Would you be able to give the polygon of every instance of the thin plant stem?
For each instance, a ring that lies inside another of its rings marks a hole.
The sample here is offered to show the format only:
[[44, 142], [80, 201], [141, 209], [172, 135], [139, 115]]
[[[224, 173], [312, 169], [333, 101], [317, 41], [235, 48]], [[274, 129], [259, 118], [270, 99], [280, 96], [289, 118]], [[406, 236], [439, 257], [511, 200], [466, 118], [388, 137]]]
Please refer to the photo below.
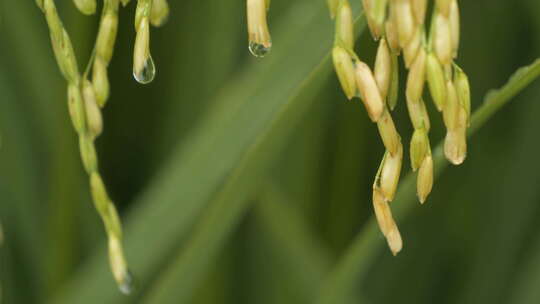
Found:
[[[110, 262], [113, 274], [120, 288], [125, 294], [131, 290], [131, 279], [123, 253], [121, 223], [114, 204], [109, 197], [99, 172], [97, 156], [94, 143], [95, 138], [101, 131], [101, 115], [97, 106], [89, 108], [89, 102], [95, 103], [95, 92], [88, 80], [82, 77], [78, 68], [78, 63], [73, 50], [70, 37], [63, 25], [61, 18], [58, 14], [54, 0], [38, 0], [37, 3], [44, 15], [50, 31], [51, 42], [59, 68], [68, 85], [68, 99], [69, 111], [75, 130], [78, 134], [82, 161], [89, 178], [90, 188], [95, 206], [103, 221], [108, 238]], [[87, 111], [95, 108], [94, 112]]]

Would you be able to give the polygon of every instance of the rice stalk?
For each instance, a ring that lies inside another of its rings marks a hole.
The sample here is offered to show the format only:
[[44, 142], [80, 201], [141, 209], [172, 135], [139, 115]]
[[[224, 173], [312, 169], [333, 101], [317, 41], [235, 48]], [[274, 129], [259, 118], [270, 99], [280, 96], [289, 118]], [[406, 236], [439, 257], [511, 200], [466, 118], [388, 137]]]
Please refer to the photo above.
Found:
[[71, 40], [58, 14], [54, 0], [37, 1], [44, 14], [49, 28], [52, 46], [59, 68], [67, 83], [68, 107], [74, 128], [79, 137], [79, 141], [81, 157], [84, 167], [89, 177], [89, 182], [94, 204], [103, 221], [108, 238], [110, 263], [113, 275], [123, 293], [130, 293], [132, 281], [124, 255], [122, 247], [122, 232], [120, 220], [114, 204], [108, 195], [98, 169], [98, 161], [94, 143], [95, 139], [102, 132], [103, 124], [101, 115], [100, 106], [103, 106], [108, 95], [108, 81], [106, 81], [106, 67], [111, 58], [116, 32], [118, 0], [105, 0], [104, 11], [96, 44], [94, 60], [94, 84], [86, 78], [86, 72], [83, 76], [79, 71]]

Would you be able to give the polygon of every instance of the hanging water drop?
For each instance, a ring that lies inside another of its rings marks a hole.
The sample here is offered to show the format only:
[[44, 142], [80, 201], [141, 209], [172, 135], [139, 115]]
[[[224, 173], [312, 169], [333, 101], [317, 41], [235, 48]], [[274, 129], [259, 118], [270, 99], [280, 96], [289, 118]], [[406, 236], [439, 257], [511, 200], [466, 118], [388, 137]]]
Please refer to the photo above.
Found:
[[249, 49], [252, 55], [256, 57], [261, 58], [267, 55], [271, 50], [271, 44], [268, 44], [268, 46], [266, 46], [262, 44], [256, 42], [250, 41], [249, 45]]
[[135, 80], [141, 84], [147, 84], [153, 81], [155, 77], [156, 71], [155, 65], [151, 55], [147, 55], [149, 56], [145, 60], [143, 68], [138, 71], [134, 68], [133, 73]]
[[247, 0], [247, 22], [249, 46], [250, 52], [256, 57], [262, 58], [269, 53], [272, 45], [270, 32], [269, 31], [267, 21], [267, 10], [271, 0]]
[[130, 271], [128, 270], [122, 283], [119, 283], [118, 287], [121, 292], [126, 295], [128, 295], [132, 293], [134, 289], [134, 280], [132, 275]]

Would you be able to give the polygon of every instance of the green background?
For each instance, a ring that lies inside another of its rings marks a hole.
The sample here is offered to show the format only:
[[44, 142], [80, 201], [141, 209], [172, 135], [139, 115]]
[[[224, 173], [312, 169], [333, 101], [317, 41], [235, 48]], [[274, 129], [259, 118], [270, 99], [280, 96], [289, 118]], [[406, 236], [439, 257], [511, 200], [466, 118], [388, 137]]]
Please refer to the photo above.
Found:
[[[134, 3], [121, 10], [118, 42], [110, 69], [112, 95], [104, 112], [105, 132], [97, 141], [101, 172], [125, 224], [126, 252], [137, 282], [137, 291], [127, 298], [119, 293], [109, 272], [103, 227], [91, 203], [86, 177], [79, 158], [77, 138], [68, 118], [65, 85], [53, 58], [44, 17], [33, 1], [2, 0], [0, 15], [0, 216], [5, 238], [1, 251], [0, 276], [4, 303], [258, 303], [540, 303], [540, 242], [538, 224], [540, 217], [540, 82], [534, 82], [470, 139], [468, 159], [462, 166], [445, 168], [425, 206], [418, 205], [412, 191], [404, 191], [393, 204], [417, 204], [405, 215], [397, 218], [404, 240], [404, 251], [392, 258], [381, 235], [373, 229], [370, 188], [384, 149], [359, 100], [348, 102], [341, 92], [328, 57], [332, 42], [333, 28], [324, 0], [273, 0], [269, 18], [275, 49], [263, 60], [252, 58], [247, 49], [244, 0], [171, 1], [171, 16], [166, 26], [151, 31], [151, 46], [158, 73], [152, 85], [138, 85], [131, 76]], [[473, 111], [480, 105], [487, 90], [501, 86], [518, 67], [531, 63], [540, 53], [540, 3], [536, 0], [460, 0], [462, 15], [462, 42], [458, 62], [468, 74], [472, 85]], [[68, 0], [56, 1], [81, 65], [89, 59], [99, 18], [82, 16]], [[393, 116], [406, 147], [412, 131], [402, 94]], [[357, 54], [371, 65], [376, 45], [364, 30], [357, 44]], [[429, 102], [432, 123], [431, 142], [434, 147], [444, 136], [442, 119]], [[355, 15], [359, 15], [360, 0], [354, 0]], [[403, 177], [411, 171], [406, 160]], [[400, 188], [411, 188], [411, 183], [402, 183]]]

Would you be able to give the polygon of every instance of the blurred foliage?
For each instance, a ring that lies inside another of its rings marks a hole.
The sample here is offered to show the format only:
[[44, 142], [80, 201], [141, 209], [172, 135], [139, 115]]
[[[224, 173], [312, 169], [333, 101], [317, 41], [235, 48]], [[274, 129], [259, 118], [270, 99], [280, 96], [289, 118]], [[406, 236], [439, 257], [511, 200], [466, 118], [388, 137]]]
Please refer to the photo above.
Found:
[[[170, 1], [172, 14], [166, 26], [152, 31], [152, 52], [159, 72], [153, 84], [141, 87], [131, 77], [134, 5], [121, 10], [118, 46], [111, 67], [112, 96], [105, 112], [105, 133], [98, 141], [101, 169], [126, 226], [126, 253], [138, 282], [137, 292], [127, 298], [117, 291], [109, 271], [103, 230], [92, 204], [66, 107], [65, 84], [54, 62], [44, 19], [33, 1], [1, 1], [0, 7], [0, 219], [6, 236], [1, 255], [0, 275], [4, 303], [315, 303], [524, 303], [540, 303], [540, 240], [536, 223], [540, 220], [540, 143], [537, 139], [540, 126], [540, 85], [537, 81], [493, 117], [470, 141], [469, 157], [463, 166], [447, 168], [437, 181], [426, 206], [415, 206], [407, 215], [398, 218], [406, 244], [402, 253], [392, 258], [380, 234], [366, 247], [355, 247], [371, 226], [371, 182], [384, 149], [359, 102], [346, 102], [328, 60], [333, 30], [324, 1], [302, 0], [274, 0], [269, 14], [275, 50], [264, 60], [252, 58], [247, 50], [244, 1]], [[540, 3], [536, 0], [462, 0], [462, 42], [459, 64], [467, 71], [472, 84], [473, 110], [479, 107], [488, 89], [501, 86], [518, 67], [528, 64], [540, 55]], [[89, 59], [98, 18], [82, 16], [69, 1], [56, 1], [82, 63]], [[402, 100], [394, 117], [406, 142], [412, 131]], [[358, 54], [372, 63], [375, 44], [365, 32], [360, 38]], [[351, 277], [345, 281], [335, 280], [336, 270], [352, 264]], [[437, 143], [443, 136], [442, 121], [436, 118], [431, 143]], [[361, 255], [362, 277], [357, 264], [343, 259], [358, 250]], [[394, 204], [415, 198], [404, 192]], [[360, 1], [353, 1], [358, 15]]]

